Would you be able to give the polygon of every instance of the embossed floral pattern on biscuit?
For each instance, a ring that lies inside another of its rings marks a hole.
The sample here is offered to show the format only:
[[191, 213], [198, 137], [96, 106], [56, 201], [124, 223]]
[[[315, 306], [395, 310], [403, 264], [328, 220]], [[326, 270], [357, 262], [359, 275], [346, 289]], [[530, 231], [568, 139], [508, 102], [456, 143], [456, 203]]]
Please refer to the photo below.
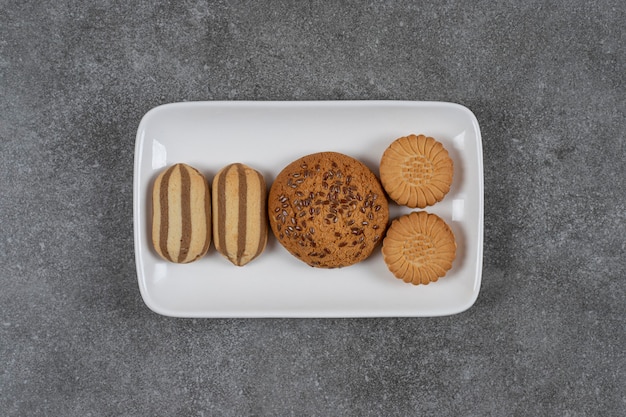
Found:
[[436, 281], [450, 270], [456, 255], [456, 241], [453, 233], [445, 221], [436, 215], [421, 211], [402, 216], [392, 222], [383, 241], [383, 257], [389, 269], [396, 277], [414, 285], [425, 284]]
[[409, 135], [395, 140], [386, 150], [381, 158], [380, 171], [381, 181], [390, 198], [399, 204], [414, 208], [423, 208], [442, 200], [450, 189], [453, 175], [453, 163], [447, 151], [442, 144], [433, 138], [422, 135]]

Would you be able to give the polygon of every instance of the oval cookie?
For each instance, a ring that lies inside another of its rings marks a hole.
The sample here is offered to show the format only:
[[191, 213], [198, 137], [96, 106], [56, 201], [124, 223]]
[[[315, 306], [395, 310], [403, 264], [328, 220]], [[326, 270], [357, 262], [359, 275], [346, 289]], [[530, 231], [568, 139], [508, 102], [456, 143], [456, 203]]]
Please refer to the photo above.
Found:
[[266, 201], [267, 189], [263, 176], [259, 172], [241, 163], [234, 163], [223, 168], [215, 177], [213, 181], [213, 229], [215, 246], [220, 253], [237, 266], [243, 266], [261, 254], [265, 248], [267, 241], [267, 218]]
[[451, 267], [456, 254], [456, 243], [454, 235], [450, 228], [443, 219], [436, 215], [421, 211], [404, 215], [394, 220], [388, 230], [383, 242], [382, 255], [390, 271], [398, 278], [415, 285], [433, 282], [444, 276]]
[[205, 177], [196, 169], [188, 165], [180, 163], [170, 167], [161, 173], [155, 180], [152, 196], [153, 202], [152, 231], [152, 239], [155, 250], [163, 258], [174, 263], [189, 263], [206, 254], [211, 241], [211, 200], [209, 186]]
[[396, 140], [384, 151], [380, 164], [380, 175], [382, 184], [391, 199], [401, 205], [405, 205], [412, 208], [423, 208], [442, 200], [450, 189], [453, 175], [453, 162], [444, 146], [433, 138], [422, 135], [409, 135]]

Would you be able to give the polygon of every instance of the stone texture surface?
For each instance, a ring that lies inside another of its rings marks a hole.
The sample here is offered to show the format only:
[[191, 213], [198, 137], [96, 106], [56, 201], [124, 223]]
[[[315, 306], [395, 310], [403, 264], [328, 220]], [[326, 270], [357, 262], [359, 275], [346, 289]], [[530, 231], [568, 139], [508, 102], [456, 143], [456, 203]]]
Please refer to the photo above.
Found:
[[[98, 415], [237, 416], [283, 415], [399, 416], [422, 415], [457, 416], [513, 415], [620, 416], [626, 414], [626, 259], [626, 92], [626, 5], [621, 1], [434, 2], [387, 1], [345, 2], [234, 1], [134, 2], [24, 1], [0, 0], [0, 235], [0, 409], [5, 416], [94, 416]], [[485, 232], [483, 285], [474, 307], [457, 316], [427, 319], [188, 320], [159, 317], [144, 306], [137, 287], [132, 238], [132, 181], [135, 132], [142, 114], [157, 105], [180, 100], [226, 100], [385, 99], [458, 101], [474, 111], [482, 127], [485, 171]]]

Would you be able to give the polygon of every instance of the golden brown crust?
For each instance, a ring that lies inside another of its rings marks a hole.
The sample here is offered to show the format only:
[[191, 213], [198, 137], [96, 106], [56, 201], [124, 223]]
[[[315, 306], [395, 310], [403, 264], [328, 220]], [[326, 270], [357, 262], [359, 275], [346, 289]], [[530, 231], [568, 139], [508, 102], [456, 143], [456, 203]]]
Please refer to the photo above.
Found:
[[445, 275], [452, 266], [456, 253], [456, 241], [453, 233], [445, 221], [435, 214], [419, 211], [402, 216], [394, 220], [388, 230], [382, 248], [383, 257], [389, 269], [396, 277], [414, 285], [425, 284], [436, 281]]
[[423, 208], [442, 200], [450, 189], [453, 175], [453, 163], [447, 151], [442, 144], [433, 138], [422, 135], [410, 135], [396, 139], [385, 151], [381, 159], [380, 168], [381, 181], [390, 198], [399, 204], [414, 208]]
[[218, 172], [213, 181], [213, 230], [216, 249], [220, 253], [235, 265], [240, 266], [245, 265], [260, 255], [266, 247], [268, 232], [266, 206], [267, 189], [265, 181], [261, 173], [241, 163], [235, 163], [227, 166]]
[[378, 179], [364, 164], [346, 155], [333, 152], [322, 152], [305, 156], [291, 163], [281, 171], [272, 185], [268, 199], [268, 213], [272, 230], [279, 242], [292, 254], [304, 262], [314, 267], [329, 268], [348, 266], [366, 259], [380, 242], [388, 223], [388, 203]]
[[153, 186], [152, 200], [153, 204], [152, 217], [152, 240], [155, 251], [164, 259], [176, 263], [191, 263], [206, 254], [211, 240], [211, 200], [209, 187], [206, 178], [196, 169], [188, 165], [180, 163], [172, 166], [165, 170], [157, 177]]

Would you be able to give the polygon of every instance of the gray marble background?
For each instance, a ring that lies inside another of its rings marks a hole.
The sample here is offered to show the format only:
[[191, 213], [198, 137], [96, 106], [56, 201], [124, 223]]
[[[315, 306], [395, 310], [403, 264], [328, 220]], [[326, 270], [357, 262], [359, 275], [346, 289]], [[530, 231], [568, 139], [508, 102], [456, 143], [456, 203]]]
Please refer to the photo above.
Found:
[[[625, 312], [626, 276], [625, 3], [621, 1], [423, 2], [399, 1], [332, 2], [250, 1], [95, 2], [2, 0], [0, 4], [0, 411], [2, 416], [425, 416], [620, 416], [626, 414]], [[477, 303], [463, 314], [439, 318], [339, 319], [243, 319], [195, 320], [160, 317], [145, 307], [138, 290], [133, 250], [132, 185], [135, 132], [143, 114], [158, 104], [188, 100], [334, 100], [338, 99], [440, 100], [461, 103], [475, 112], [483, 133], [485, 177], [485, 234], [483, 284]]]

